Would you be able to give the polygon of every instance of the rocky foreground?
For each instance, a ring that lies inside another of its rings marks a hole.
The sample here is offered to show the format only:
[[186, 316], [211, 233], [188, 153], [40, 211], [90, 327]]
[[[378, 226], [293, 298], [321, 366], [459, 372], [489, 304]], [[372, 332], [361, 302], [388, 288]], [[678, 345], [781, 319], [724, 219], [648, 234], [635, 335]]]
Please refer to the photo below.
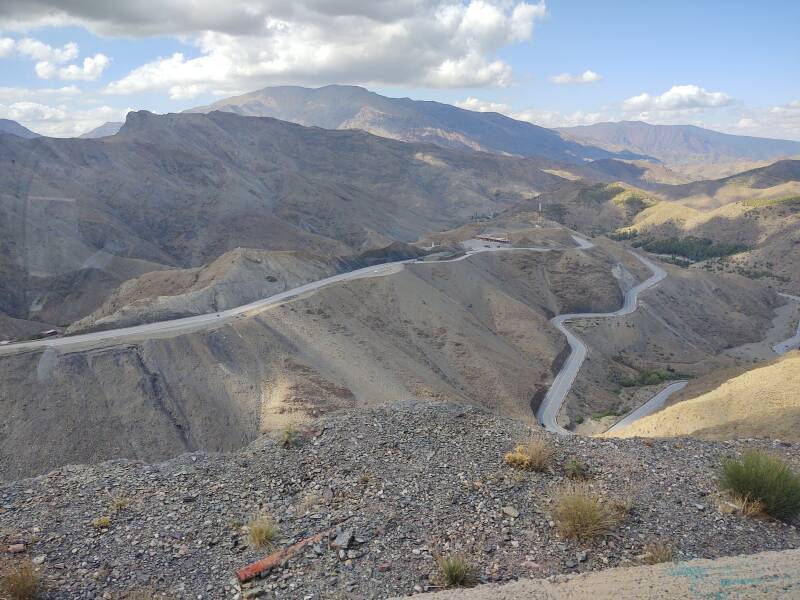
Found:
[[[497, 582], [641, 564], [645, 544], [656, 540], [674, 545], [677, 558], [714, 557], [800, 547], [797, 525], [751, 518], [732, 512], [718, 493], [715, 480], [722, 458], [755, 446], [773, 451], [798, 467], [798, 444], [762, 441], [708, 442], [689, 440], [608, 440], [544, 435], [555, 450], [551, 473], [518, 471], [503, 464], [502, 455], [531, 434], [527, 426], [472, 407], [408, 402], [386, 408], [335, 413], [315, 431], [299, 433], [289, 444], [263, 437], [236, 454], [192, 454], [154, 465], [123, 461], [64, 468], [38, 478], [0, 484], [0, 569], [31, 560], [44, 574], [48, 598], [168, 597], [173, 598], [270, 597], [293, 598], [380, 598], [438, 589], [436, 555], [462, 552], [479, 570], [480, 582]], [[554, 497], [568, 481], [563, 467], [572, 457], [586, 463], [591, 471], [590, 485], [630, 509], [613, 533], [589, 543], [560, 539], [550, 515]], [[322, 537], [267, 574], [239, 587], [234, 571], [269, 554], [322, 532]], [[250, 548], [246, 523], [260, 514], [271, 515], [281, 530], [271, 548]]]

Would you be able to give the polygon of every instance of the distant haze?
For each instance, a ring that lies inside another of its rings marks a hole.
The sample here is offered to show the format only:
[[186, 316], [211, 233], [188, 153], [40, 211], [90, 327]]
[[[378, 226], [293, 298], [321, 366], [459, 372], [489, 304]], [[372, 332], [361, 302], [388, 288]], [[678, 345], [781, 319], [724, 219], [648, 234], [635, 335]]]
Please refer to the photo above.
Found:
[[774, 160], [800, 155], [800, 142], [726, 134], [690, 125], [653, 125], [638, 121], [621, 121], [558, 129], [581, 142], [600, 145], [609, 149], [623, 149], [652, 156], [669, 165], [682, 166], [694, 163], [713, 164], [728, 162]]

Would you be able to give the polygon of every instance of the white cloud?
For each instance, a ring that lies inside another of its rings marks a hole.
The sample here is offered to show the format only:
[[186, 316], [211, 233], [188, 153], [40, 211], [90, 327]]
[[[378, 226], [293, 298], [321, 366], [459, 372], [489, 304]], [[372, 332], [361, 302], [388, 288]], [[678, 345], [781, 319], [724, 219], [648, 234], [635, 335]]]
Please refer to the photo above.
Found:
[[71, 97], [81, 94], [80, 89], [73, 85], [56, 88], [37, 88], [5, 87], [0, 87], [0, 101], [10, 102], [24, 100], [33, 97], [39, 97], [43, 96], [52, 97]]
[[66, 110], [62, 107], [54, 107], [34, 102], [26, 101], [20, 101], [7, 106], [0, 104], [0, 115], [1, 117], [21, 122], [59, 121], [66, 117]]
[[736, 128], [744, 130], [753, 130], [759, 128], [759, 123], [754, 119], [747, 117], [742, 117], [736, 124]]
[[586, 125], [598, 122], [609, 120], [609, 116], [601, 112], [595, 112], [575, 111], [571, 113], [562, 113], [559, 111], [552, 111], [532, 108], [512, 113], [508, 115], [516, 119], [530, 122], [545, 127], [553, 128], [558, 127], [567, 127], [581, 125]]
[[769, 111], [773, 114], [780, 115], [797, 113], [800, 117], [800, 100], [796, 100], [781, 106], [772, 107]]
[[[194, 11], [175, 11], [186, 3], [181, 0], [166, 0], [157, 12], [164, 20], [133, 7], [137, 18], [121, 16], [114, 26], [139, 31], [170, 26], [172, 32], [189, 31], [188, 39], [198, 47], [201, 56], [191, 57], [178, 53], [146, 63], [107, 87], [107, 93], [124, 94], [166, 89], [172, 98], [188, 98], [204, 92], [252, 89], [274, 83], [358, 83], [368, 85], [416, 85], [428, 87], [475, 87], [508, 85], [512, 80], [512, 67], [494, 56], [504, 46], [532, 38], [534, 23], [546, 15], [545, 3], [534, 4], [513, 0], [470, 0], [462, 3], [449, 0], [378, 0], [364, 3], [347, 0], [306, 0], [299, 2], [276, 0], [266, 5], [249, 2], [228, 2], [225, 10], [217, 8], [220, 3], [198, 0]], [[109, 23], [96, 20], [94, 26], [101, 29]]]
[[602, 80], [602, 76], [591, 70], [587, 70], [580, 74], [575, 74], [563, 73], [550, 78], [551, 82], [558, 85], [589, 83], [593, 83]]
[[60, 78], [66, 80], [74, 80], [93, 81], [98, 79], [111, 62], [109, 58], [103, 54], [99, 53], [92, 57], [88, 57], [84, 58], [82, 67], [74, 64], [61, 68], [58, 73]]
[[754, 111], [750, 111], [750, 115], [757, 120], [760, 126], [759, 134], [771, 137], [782, 137], [800, 140], [800, 100], [795, 100], [782, 105]]
[[19, 101], [8, 104], [0, 104], [0, 117], [15, 120], [34, 131], [44, 135], [58, 137], [70, 137], [79, 135], [108, 121], [115, 121], [124, 120], [125, 115], [132, 109], [127, 108], [123, 109], [105, 106], [74, 110], [64, 104], [52, 105], [28, 101]]
[[495, 112], [507, 114], [510, 109], [508, 104], [483, 101], [473, 97], [469, 97], [462, 101], [455, 102], [455, 106], [468, 110], [478, 112]]
[[676, 85], [669, 90], [658, 96], [652, 96], [648, 93], [644, 93], [625, 100], [622, 104], [623, 109], [630, 111], [672, 111], [715, 108], [732, 105], [733, 101], [728, 95], [722, 92], [710, 92], [696, 85]]
[[12, 56], [14, 52], [16, 45], [15, 40], [11, 38], [4, 38], [0, 37], [0, 58], [6, 58]]
[[38, 61], [59, 64], [65, 63], [78, 57], [79, 51], [77, 44], [73, 42], [69, 42], [60, 48], [56, 48], [38, 40], [30, 38], [24, 38], [17, 41], [15, 45], [17, 52], [21, 55], [32, 59]]
[[110, 63], [110, 59], [100, 52], [93, 57], [85, 57], [82, 64], [72, 64], [61, 66], [79, 57], [79, 48], [75, 42], [69, 42], [58, 48], [32, 38], [24, 38], [17, 40], [10, 38], [0, 38], [0, 59], [15, 54], [37, 61], [34, 68], [39, 79], [50, 79], [56, 77], [65, 80], [73, 80], [92, 81], [98, 79]]

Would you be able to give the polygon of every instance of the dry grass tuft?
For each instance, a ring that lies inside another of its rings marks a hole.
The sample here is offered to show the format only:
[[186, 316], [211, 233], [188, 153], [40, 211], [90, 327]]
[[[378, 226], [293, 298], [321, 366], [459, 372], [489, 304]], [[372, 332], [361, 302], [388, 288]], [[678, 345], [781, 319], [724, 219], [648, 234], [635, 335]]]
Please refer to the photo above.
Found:
[[612, 506], [623, 516], [629, 514], [633, 510], [634, 504], [634, 499], [630, 496], [626, 496], [624, 497], [615, 499], [611, 501]]
[[96, 529], [105, 529], [109, 528], [111, 524], [111, 520], [109, 516], [102, 516], [94, 519], [91, 523], [92, 527]]
[[645, 555], [644, 562], [651, 565], [668, 562], [671, 562], [675, 560], [675, 551], [673, 546], [667, 542], [655, 541], [644, 546]]
[[591, 490], [588, 486], [581, 484], [575, 484], [565, 488], [557, 498], [553, 516], [559, 531], [563, 537], [584, 540], [606, 534], [620, 522], [621, 518], [619, 510], [604, 498]]
[[762, 515], [765, 513], [765, 508], [764, 504], [761, 500], [751, 498], [749, 494], [742, 495], [734, 494], [730, 494], [730, 501], [742, 515], [749, 517], [754, 517]]
[[296, 430], [293, 425], [286, 425], [283, 429], [281, 435], [280, 441], [280, 445], [285, 448], [289, 448], [294, 446], [297, 444], [298, 438]]
[[4, 574], [0, 579], [0, 598], [11, 600], [34, 600], [39, 598], [42, 589], [41, 578], [30, 563], [23, 563], [17, 569]]
[[109, 509], [112, 514], [116, 514], [124, 510], [130, 506], [131, 502], [131, 498], [124, 496], [118, 496], [110, 495], [110, 505]]
[[436, 560], [439, 573], [439, 577], [443, 586], [448, 588], [457, 587], [471, 587], [477, 584], [477, 578], [476, 569], [461, 555], [455, 555], [439, 556]]
[[515, 447], [514, 450], [506, 454], [503, 461], [508, 465], [517, 468], [542, 472], [549, 468], [554, 452], [552, 448], [541, 438], [532, 438], [525, 444], [521, 444]]
[[261, 548], [270, 545], [278, 536], [280, 531], [276, 523], [269, 516], [261, 515], [254, 518], [248, 525], [248, 539], [251, 546], [255, 548]]
[[378, 479], [373, 473], [369, 473], [365, 472], [358, 477], [357, 482], [361, 485], [369, 485], [377, 483]]

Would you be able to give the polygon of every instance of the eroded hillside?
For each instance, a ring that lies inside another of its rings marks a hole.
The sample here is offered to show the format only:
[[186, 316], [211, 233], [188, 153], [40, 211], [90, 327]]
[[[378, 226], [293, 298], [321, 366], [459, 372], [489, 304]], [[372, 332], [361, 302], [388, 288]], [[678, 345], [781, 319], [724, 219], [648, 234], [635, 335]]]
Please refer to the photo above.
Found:
[[491, 215], [566, 181], [522, 159], [477, 153], [468, 154], [421, 144], [407, 144], [355, 131], [327, 131], [264, 118], [247, 118], [228, 113], [167, 115], [131, 112], [120, 134], [101, 139], [0, 138], [0, 184], [0, 290], [0, 312], [16, 320], [65, 326], [99, 309], [114, 290], [127, 280], [163, 268], [198, 268], [237, 248], [290, 251], [338, 257], [383, 247], [397, 241], [413, 241], [427, 234], [463, 224], [476, 215]]
[[[159, 459], [192, 449], [231, 450], [254, 438], [260, 431], [280, 429], [288, 423], [301, 423], [335, 409], [398, 401], [410, 397], [468, 402], [527, 420], [556, 368], [565, 342], [546, 322], [554, 314], [566, 310], [613, 309], [622, 297], [612, 273], [613, 260], [601, 253], [590, 257], [576, 250], [557, 252], [488, 253], [449, 263], [414, 264], [393, 275], [344, 282], [211, 330], [160, 338], [156, 332], [151, 338], [119, 347], [72, 350], [64, 355], [53, 349], [0, 357], [0, 398], [6, 415], [0, 443], [5, 477], [41, 472], [66, 462], [84, 462], [115, 457]], [[581, 287], [574, 287], [573, 267], [580, 268]], [[46, 436], [47, 445], [30, 443]]]

